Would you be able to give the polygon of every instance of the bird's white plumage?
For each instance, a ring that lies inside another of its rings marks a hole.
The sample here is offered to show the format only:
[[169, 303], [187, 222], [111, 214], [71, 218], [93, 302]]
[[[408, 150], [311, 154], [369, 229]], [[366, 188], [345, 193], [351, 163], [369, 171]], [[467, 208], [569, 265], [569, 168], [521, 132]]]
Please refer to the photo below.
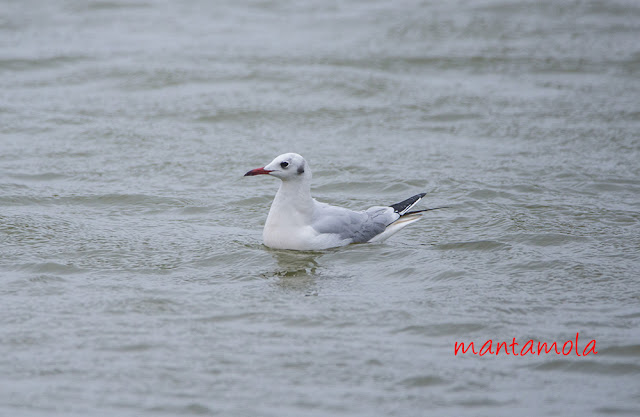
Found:
[[[347, 245], [352, 243], [379, 242], [420, 218], [420, 214], [410, 214], [402, 217], [407, 208], [399, 213], [389, 206], [376, 206], [363, 211], [355, 211], [319, 202], [311, 197], [310, 189], [312, 174], [307, 162], [299, 154], [287, 153], [279, 156], [264, 167], [249, 171], [246, 175], [266, 174], [280, 178], [282, 182], [271, 206], [265, 225], [263, 233], [264, 244], [269, 247], [279, 249], [306, 250], [319, 250]], [[418, 202], [419, 198], [408, 207]]]

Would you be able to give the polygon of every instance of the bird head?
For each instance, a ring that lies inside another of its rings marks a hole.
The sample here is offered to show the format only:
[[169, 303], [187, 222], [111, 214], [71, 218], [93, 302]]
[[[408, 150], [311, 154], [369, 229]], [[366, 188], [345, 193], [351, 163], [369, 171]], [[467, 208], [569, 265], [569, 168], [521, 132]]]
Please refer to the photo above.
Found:
[[270, 175], [279, 178], [284, 181], [294, 180], [309, 179], [311, 176], [311, 172], [305, 160], [301, 155], [294, 153], [286, 153], [277, 157], [271, 162], [263, 167], [254, 169], [246, 173], [245, 176], [266, 175]]

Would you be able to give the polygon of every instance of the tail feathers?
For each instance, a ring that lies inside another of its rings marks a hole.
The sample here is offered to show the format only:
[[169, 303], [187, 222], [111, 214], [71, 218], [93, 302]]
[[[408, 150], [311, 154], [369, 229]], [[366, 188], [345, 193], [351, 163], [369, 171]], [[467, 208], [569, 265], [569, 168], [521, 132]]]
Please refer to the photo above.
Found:
[[392, 223], [390, 224], [393, 225], [405, 224], [405, 226], [408, 224], [418, 220], [422, 217], [421, 211], [417, 211], [415, 212], [411, 212], [401, 216], [399, 219]]
[[385, 231], [369, 240], [369, 242], [381, 242], [387, 239], [405, 227], [414, 222], [419, 220], [422, 217], [423, 213], [428, 211], [446, 208], [449, 207], [438, 207], [436, 208], [432, 208], [421, 210], [406, 212], [400, 216], [397, 220], [393, 222], [386, 227]]
[[429, 208], [425, 209], [408, 212], [404, 213], [406, 214], [401, 215], [401, 217], [413, 214], [420, 213], [428, 211], [436, 210], [441, 209], [445, 209], [450, 207], [444, 206], [442, 207]]
[[387, 239], [391, 236], [410, 224], [418, 220], [422, 217], [422, 213], [413, 213], [402, 216], [392, 223], [388, 225], [384, 231], [380, 234], [376, 236], [369, 240], [369, 242], [381, 242]]

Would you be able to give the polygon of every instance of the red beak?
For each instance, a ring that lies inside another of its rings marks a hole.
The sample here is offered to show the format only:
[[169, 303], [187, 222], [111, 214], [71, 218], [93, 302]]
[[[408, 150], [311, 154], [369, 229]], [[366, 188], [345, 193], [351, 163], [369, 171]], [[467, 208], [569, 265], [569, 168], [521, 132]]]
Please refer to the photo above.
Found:
[[265, 170], [264, 167], [260, 167], [262, 168], [257, 168], [250, 171], [245, 174], [244, 176], [252, 176], [264, 174], [268, 174], [273, 171], [269, 170]]

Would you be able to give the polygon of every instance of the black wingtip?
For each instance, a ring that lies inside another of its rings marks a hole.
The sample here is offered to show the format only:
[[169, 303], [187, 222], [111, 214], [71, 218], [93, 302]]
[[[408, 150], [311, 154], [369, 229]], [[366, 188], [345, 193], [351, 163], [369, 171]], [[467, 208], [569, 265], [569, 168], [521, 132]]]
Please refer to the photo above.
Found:
[[389, 206], [397, 213], [403, 215], [407, 211], [412, 207], [426, 195], [426, 193], [420, 193], [409, 198], [401, 202]]

